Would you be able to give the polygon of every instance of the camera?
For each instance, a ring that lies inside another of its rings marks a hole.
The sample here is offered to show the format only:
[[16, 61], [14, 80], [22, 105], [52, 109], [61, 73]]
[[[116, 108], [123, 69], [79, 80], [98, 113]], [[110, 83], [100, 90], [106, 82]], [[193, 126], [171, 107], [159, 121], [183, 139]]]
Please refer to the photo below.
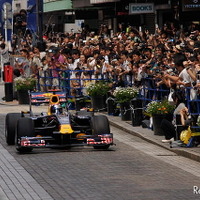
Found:
[[16, 24], [17, 26], [21, 26], [22, 24], [22, 20], [21, 15], [17, 15], [19, 16], [16, 16]]
[[192, 86], [194, 86], [198, 83], [195, 81], [193, 83], [192, 81]]

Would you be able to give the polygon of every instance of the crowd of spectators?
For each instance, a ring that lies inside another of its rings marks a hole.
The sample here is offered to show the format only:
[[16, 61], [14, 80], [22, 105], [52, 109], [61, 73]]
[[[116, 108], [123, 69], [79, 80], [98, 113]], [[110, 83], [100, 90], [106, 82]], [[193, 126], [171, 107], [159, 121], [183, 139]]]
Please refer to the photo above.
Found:
[[[43, 36], [43, 41], [37, 42], [29, 32], [25, 33], [22, 38], [17, 35], [13, 35], [11, 43], [11, 49], [9, 49], [2, 36], [0, 39], [1, 69], [5, 63], [9, 63], [9, 56], [14, 58], [13, 66], [14, 66], [15, 76], [34, 77], [38, 79], [37, 91], [48, 91], [48, 89], [62, 89], [68, 92], [69, 95], [74, 96], [84, 94], [85, 89], [89, 84], [101, 79], [112, 82], [113, 88], [126, 86], [141, 88], [145, 86], [151, 89], [155, 89], [166, 88], [170, 91], [167, 96], [168, 100], [173, 100], [170, 95], [175, 91], [184, 92], [189, 90], [189, 96], [190, 100], [199, 99], [200, 89], [200, 27], [196, 24], [192, 24], [187, 27], [179, 27], [172, 23], [169, 23], [160, 28], [156, 26], [155, 32], [153, 34], [146, 30], [142, 31], [130, 26], [114, 34], [109, 34], [108, 29], [106, 25], [102, 25], [98, 33], [91, 32], [85, 29], [76, 33], [55, 33], [51, 32]], [[161, 98], [161, 96], [149, 90], [149, 100]], [[167, 142], [174, 138], [175, 131], [173, 126], [174, 135], [166, 134], [165, 136]]]
[[[35, 42], [29, 33], [20, 38], [13, 34], [11, 45], [12, 49], [10, 53], [11, 56], [19, 55], [15, 58], [14, 68], [19, 70], [23, 76], [27, 76], [40, 77], [39, 82], [41, 91], [47, 90], [53, 87], [55, 88], [60, 87], [64, 88], [69, 87], [73, 89], [69, 90], [75, 94], [81, 92], [77, 88], [86, 87], [88, 83], [92, 82], [96, 79], [105, 79], [113, 82], [114, 87], [121, 86], [130, 86], [141, 87], [144, 83], [143, 79], [150, 78], [157, 81], [150, 87], [157, 87], [164, 85], [169, 88], [176, 88], [193, 87], [191, 94], [191, 98], [196, 98], [200, 85], [199, 81], [200, 67], [200, 30], [198, 25], [194, 24], [185, 28], [176, 28], [172, 22], [164, 25], [162, 28], [156, 27], [155, 33], [151, 34], [148, 30], [140, 31], [130, 26], [125, 31], [121, 31], [115, 34], [111, 37], [106, 26], [102, 26], [99, 33], [90, 32], [52, 33], [43, 36], [43, 42]], [[0, 55], [3, 60], [6, 46], [1, 36]], [[68, 70], [76, 70], [69, 73], [64, 72]], [[66, 81], [70, 77], [71, 81]]]

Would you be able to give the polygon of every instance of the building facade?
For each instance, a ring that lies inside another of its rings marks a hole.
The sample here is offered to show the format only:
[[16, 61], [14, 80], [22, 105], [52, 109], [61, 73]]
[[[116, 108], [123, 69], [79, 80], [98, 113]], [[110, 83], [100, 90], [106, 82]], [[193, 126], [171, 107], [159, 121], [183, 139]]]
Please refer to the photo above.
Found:
[[[39, 0], [10, 0], [12, 3], [12, 12], [16, 13], [25, 8], [28, 12], [28, 16], [32, 25], [31, 30], [36, 31], [39, 22], [35, 19], [38, 15], [37, 6], [38, 2], [43, 3], [43, 17], [38, 19], [43, 21], [43, 32], [54, 32], [77, 31], [82, 30], [83, 27], [87, 27], [92, 31], [98, 31], [102, 24], [107, 25], [108, 29], [116, 32], [122, 29], [125, 31], [129, 25], [143, 30], [148, 29], [152, 34], [154, 31], [156, 26], [162, 27], [166, 23], [172, 22], [179, 25], [187, 25], [192, 22], [196, 23], [200, 23], [200, 17], [199, 13], [200, 9], [200, 0], [125, 0]], [[3, 32], [3, 23], [1, 23], [1, 28]], [[1, 20], [3, 22], [3, 15]]]
[[93, 13], [90, 15], [96, 17], [97, 22], [98, 26], [103, 23], [107, 25], [110, 30], [111, 28], [115, 32], [119, 30], [119, 25], [124, 27], [124, 29], [129, 25], [133, 26], [137, 28], [147, 29], [151, 32], [154, 32], [156, 26], [162, 27], [164, 24], [172, 22], [179, 25], [187, 25], [192, 22], [199, 23], [200, 19], [199, 13], [200, 9], [200, 0], [144, 0], [83, 0], [85, 1], [77, 0], [72, 0], [73, 9], [75, 10], [76, 17], [84, 19], [85, 13]]

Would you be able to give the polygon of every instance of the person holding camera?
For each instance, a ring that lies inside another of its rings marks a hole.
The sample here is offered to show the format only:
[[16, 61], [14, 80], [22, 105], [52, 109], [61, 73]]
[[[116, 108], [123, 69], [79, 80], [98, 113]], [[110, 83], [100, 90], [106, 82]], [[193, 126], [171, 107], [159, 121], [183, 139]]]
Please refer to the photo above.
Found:
[[[162, 119], [160, 126], [161, 128], [164, 132], [165, 139], [162, 140], [163, 143], [169, 143], [172, 141], [179, 139], [179, 135], [181, 132], [181, 131], [185, 129], [188, 110], [185, 104], [185, 102], [184, 93], [181, 91], [177, 91], [172, 94], [173, 103], [174, 101], [176, 108], [175, 109], [173, 113], [173, 120], [171, 121], [168, 119]], [[184, 115], [187, 114], [187, 116]]]
[[15, 14], [14, 17], [13, 21], [14, 27], [13, 26], [14, 30], [14, 33], [20, 37], [24, 37], [26, 31], [27, 21], [27, 14], [26, 10], [22, 9], [21, 9], [19, 13]]

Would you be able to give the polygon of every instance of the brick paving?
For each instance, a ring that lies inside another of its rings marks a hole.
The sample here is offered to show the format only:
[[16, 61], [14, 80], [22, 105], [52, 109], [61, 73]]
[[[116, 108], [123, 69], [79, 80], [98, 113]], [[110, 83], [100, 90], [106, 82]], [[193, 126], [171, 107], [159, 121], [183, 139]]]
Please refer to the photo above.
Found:
[[[200, 161], [200, 147], [190, 148], [170, 148], [168, 144], [160, 143], [164, 136], [155, 136], [151, 130], [138, 127], [133, 127], [130, 122], [121, 121], [120, 117], [108, 116], [111, 125], [125, 131], [129, 134], [125, 135], [116, 134], [117, 140], [123, 140], [124, 144], [121, 143], [108, 152], [100, 151], [97, 153], [86, 148], [82, 150], [77, 150], [62, 152], [44, 150], [31, 154], [21, 156], [15, 153], [14, 147], [7, 147], [0, 145], [0, 174], [1, 178], [0, 185], [0, 200], [43, 199], [65, 199], [69, 200], [73, 199], [77, 200], [88, 199], [102, 200], [111, 199], [124, 199], [128, 200], [137, 199], [162, 199], [168, 199], [172, 200], [181, 199], [200, 199], [192, 194], [192, 187], [200, 183], [200, 177], [199, 163], [184, 158], [176, 155], [183, 155], [194, 160]], [[0, 114], [5, 114], [9, 112], [18, 112], [29, 109], [28, 105], [18, 105], [18, 102], [0, 102]], [[33, 110], [36, 114], [47, 110], [47, 106], [34, 106]], [[135, 140], [130, 134], [134, 135], [138, 136], [146, 141], [144, 146], [140, 140]], [[179, 185], [176, 180], [181, 176], [184, 182]], [[166, 184], [162, 185], [164, 183], [158, 180], [165, 180]], [[177, 167], [183, 169], [177, 171]], [[151, 155], [152, 161], [148, 160]], [[189, 162], [190, 168], [186, 167]], [[151, 143], [157, 146], [152, 147]], [[135, 150], [133, 154], [133, 146]], [[54, 177], [58, 177], [57, 181]], [[95, 177], [94, 181], [91, 177]]]
[[[1, 177], [0, 184], [2, 188], [0, 197], [1, 200], [7, 199], [14, 200], [18, 199], [23, 200], [27, 200], [31, 199], [38, 200], [53, 200], [50, 196], [35, 180], [14, 158], [6, 149], [5, 150], [1, 144], [0, 147], [0, 175]], [[4, 192], [2, 192], [3, 189]]]
[[[131, 135], [126, 135], [124, 132], [125, 138], [124, 142], [117, 142], [117, 146], [108, 151], [96, 151], [89, 148], [82, 149], [76, 148], [72, 150], [65, 151], [49, 150], [36, 150], [32, 154], [17, 155], [11, 148], [9, 151], [21, 165], [44, 189], [54, 199], [65, 200], [110, 200], [114, 199], [119, 200], [151, 200], [160, 199], [164, 200], [191, 199], [196, 199], [200, 196], [193, 195], [192, 190], [193, 185], [199, 185], [200, 179], [197, 175], [198, 171], [192, 174], [184, 170], [179, 170], [175, 164], [176, 159], [181, 160], [178, 156], [173, 156], [174, 153], [159, 147], [155, 146]], [[191, 168], [197, 169], [199, 162], [189, 160], [182, 160], [186, 166], [190, 164]], [[116, 138], [120, 140], [119, 136], [123, 137], [122, 132], [112, 128], [116, 134]], [[173, 160], [165, 161], [166, 157], [162, 157], [162, 155], [172, 155]], [[180, 177], [183, 182], [180, 185]], [[150, 155], [146, 155], [148, 151]], [[174, 162], [172, 166], [170, 162]]]

